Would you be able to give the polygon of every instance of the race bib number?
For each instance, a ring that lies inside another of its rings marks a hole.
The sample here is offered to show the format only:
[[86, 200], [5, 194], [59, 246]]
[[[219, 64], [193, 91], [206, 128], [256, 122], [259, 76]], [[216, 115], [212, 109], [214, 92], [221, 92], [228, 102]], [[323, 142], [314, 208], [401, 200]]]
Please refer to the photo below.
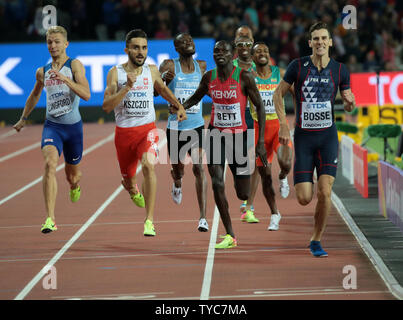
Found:
[[[183, 104], [195, 91], [195, 89], [183, 88], [175, 88], [174, 93], [180, 103]], [[190, 114], [194, 114], [199, 113], [201, 104], [201, 102], [199, 102], [199, 103], [186, 110], [186, 113]]]
[[50, 100], [48, 104], [48, 114], [52, 116], [53, 117], [59, 117], [72, 111], [72, 103], [70, 97], [66, 94], [62, 94], [57, 97], [58, 98], [52, 99]]
[[123, 101], [123, 115], [127, 117], [143, 117], [147, 116], [150, 112], [150, 101], [147, 96], [146, 92], [132, 90], [127, 93], [126, 97]]
[[260, 91], [260, 94], [262, 99], [266, 114], [272, 114], [276, 113], [273, 101], [273, 91]]
[[242, 125], [242, 121], [240, 103], [230, 104], [222, 104], [214, 103], [214, 126], [227, 128], [232, 127], [237, 127]]
[[327, 128], [332, 126], [332, 110], [330, 101], [326, 101], [322, 102], [302, 102], [302, 111], [301, 116], [302, 124], [302, 128], [309, 129], [316, 129]]

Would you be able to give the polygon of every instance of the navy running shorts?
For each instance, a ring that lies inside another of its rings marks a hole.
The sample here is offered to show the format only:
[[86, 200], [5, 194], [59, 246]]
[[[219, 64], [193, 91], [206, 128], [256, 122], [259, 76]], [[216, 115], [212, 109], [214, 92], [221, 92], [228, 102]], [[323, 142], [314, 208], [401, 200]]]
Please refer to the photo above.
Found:
[[47, 145], [52, 145], [56, 147], [58, 151], [59, 157], [63, 151], [63, 153], [66, 163], [76, 165], [80, 162], [82, 158], [83, 148], [83, 129], [82, 120], [74, 124], [59, 124], [46, 120], [43, 128], [41, 144], [41, 149]]
[[311, 132], [313, 131], [305, 131], [297, 127], [295, 128], [294, 135], [294, 146], [295, 150], [294, 169], [294, 185], [303, 182], [309, 182], [313, 183], [313, 173], [315, 168], [316, 170], [318, 180], [321, 174], [325, 174], [336, 177], [338, 158], [338, 139], [336, 126], [334, 124], [326, 130]]

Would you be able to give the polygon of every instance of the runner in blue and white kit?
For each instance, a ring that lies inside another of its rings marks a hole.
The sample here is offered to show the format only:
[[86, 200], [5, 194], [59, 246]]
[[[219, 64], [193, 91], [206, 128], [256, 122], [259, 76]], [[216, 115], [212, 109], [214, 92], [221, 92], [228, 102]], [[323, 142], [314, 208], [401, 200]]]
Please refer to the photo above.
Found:
[[350, 88], [350, 75], [345, 65], [334, 60], [329, 57], [329, 48], [332, 44], [332, 39], [326, 23], [318, 22], [311, 26], [309, 33], [309, 45], [312, 49], [312, 55], [296, 59], [290, 63], [284, 76], [276, 90], [273, 99], [280, 123], [279, 138], [280, 143], [287, 145], [290, 138], [290, 134], [284, 111], [283, 98], [288, 89], [294, 84], [296, 100], [296, 119], [294, 137], [295, 156], [294, 171], [294, 183], [298, 201], [302, 206], [310, 203], [313, 197], [313, 172], [316, 167], [318, 183], [318, 200], [315, 210], [314, 232], [311, 238], [310, 247], [311, 253], [316, 257], [327, 257], [327, 252], [322, 249], [320, 241], [325, 228], [331, 205], [331, 193], [336, 173], [338, 157], [338, 142], [337, 131], [334, 118], [334, 105], [337, 93], [339, 89], [344, 103], [344, 110], [351, 112], [355, 106], [355, 100]]
[[[204, 120], [202, 112], [202, 101], [186, 110], [187, 119], [178, 123], [176, 114], [170, 114], [168, 118], [167, 132], [168, 150], [172, 167], [171, 174], [173, 179], [172, 196], [175, 203], [181, 203], [182, 197], [182, 178], [184, 174], [185, 157], [187, 153], [191, 156], [193, 164], [192, 170], [195, 177], [196, 190], [200, 212], [198, 230], [202, 232], [208, 231], [208, 224], [206, 218], [206, 201], [207, 185], [206, 176], [202, 164], [203, 153], [204, 125]], [[160, 72], [163, 79], [180, 102], [181, 104], [195, 92], [206, 69], [206, 62], [202, 60], [194, 60], [193, 56], [195, 53], [195, 45], [191, 36], [186, 33], [181, 33], [175, 37], [174, 42], [175, 50], [179, 53], [179, 58], [164, 60], [160, 67]]]
[[57, 230], [55, 219], [55, 205], [57, 193], [56, 169], [60, 155], [64, 153], [66, 178], [70, 186], [70, 198], [73, 203], [80, 199], [81, 190], [79, 184], [81, 176], [79, 164], [82, 158], [83, 146], [83, 133], [81, 116], [79, 112], [79, 99], [89, 100], [90, 96], [89, 84], [85, 76], [85, 68], [79, 60], [69, 58], [65, 52], [68, 45], [66, 30], [60, 26], [55, 26], [48, 29], [46, 36], [48, 49], [52, 58], [52, 62], [36, 70], [36, 82], [32, 91], [28, 98], [20, 120], [13, 127], [19, 132], [25, 125], [28, 117], [38, 102], [43, 88], [46, 88], [46, 118], [42, 135], [41, 148], [45, 163], [45, 172], [43, 178], [43, 188], [47, 218], [41, 230], [44, 234]]

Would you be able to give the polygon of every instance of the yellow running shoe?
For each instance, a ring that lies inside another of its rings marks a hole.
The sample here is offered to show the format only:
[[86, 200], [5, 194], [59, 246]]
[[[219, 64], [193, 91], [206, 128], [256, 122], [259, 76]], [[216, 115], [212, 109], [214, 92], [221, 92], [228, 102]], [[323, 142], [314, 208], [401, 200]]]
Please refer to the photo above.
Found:
[[44, 233], [49, 233], [57, 230], [57, 226], [56, 225], [50, 217], [48, 217], [45, 222], [46, 223], [42, 225], [41, 232]]
[[144, 224], [144, 236], [155, 236], [156, 234], [152, 221], [148, 220], [146, 220], [146, 222]]
[[223, 241], [215, 245], [215, 249], [225, 249], [235, 247], [237, 246], [237, 240], [230, 235], [228, 234], [224, 236], [219, 237], [224, 239]]
[[246, 210], [241, 216], [241, 221], [247, 222], [250, 223], [258, 223], [259, 221], [254, 215], [253, 211], [249, 210]]
[[78, 187], [74, 189], [70, 189], [69, 193], [71, 202], [75, 203], [76, 202], [80, 199], [81, 191], [80, 186], [78, 186]]
[[131, 198], [134, 204], [139, 207], [144, 208], [145, 206], [145, 201], [144, 197], [140, 192], [136, 183], [136, 187], [137, 193], [131, 196]]

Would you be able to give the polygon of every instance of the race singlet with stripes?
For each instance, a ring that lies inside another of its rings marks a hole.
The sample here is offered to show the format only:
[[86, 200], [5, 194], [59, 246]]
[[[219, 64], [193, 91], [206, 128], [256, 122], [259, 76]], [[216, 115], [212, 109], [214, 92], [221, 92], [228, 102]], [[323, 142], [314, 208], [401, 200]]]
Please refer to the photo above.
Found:
[[[273, 101], [273, 95], [275, 90], [279, 84], [281, 79], [280, 70], [277, 66], [271, 66], [272, 74], [268, 79], [262, 79], [258, 77], [255, 78], [255, 82], [261, 96], [263, 103], [264, 109], [265, 107], [266, 120], [278, 119], [275, 109]], [[249, 99], [250, 104], [251, 108], [250, 109], [252, 117], [255, 121], [258, 121], [257, 115], [255, 107]]]
[[233, 132], [240, 129], [244, 132], [247, 128], [245, 120], [245, 111], [247, 100], [246, 96], [243, 94], [241, 86], [240, 77], [243, 69], [235, 66], [229, 78], [223, 82], [218, 78], [217, 69], [212, 70], [209, 86], [209, 92], [213, 102], [210, 124], [220, 130], [229, 129]]
[[[199, 85], [202, 76], [199, 64], [197, 61], [193, 60], [195, 71], [189, 74], [182, 72], [179, 58], [174, 59], [175, 71], [175, 76], [168, 86], [182, 105], [194, 92], [195, 92]], [[202, 113], [202, 101], [186, 110], [187, 119], [178, 123], [176, 114], [170, 114], [168, 118], [168, 123], [167, 127], [170, 129], [185, 130], [189, 130], [197, 128], [204, 125], [204, 121]]]
[[[120, 103], [114, 110], [115, 114], [116, 125], [119, 127], [136, 127], [154, 122], [156, 118], [155, 116], [153, 88], [153, 81], [151, 71], [148, 64], [144, 64], [142, 67], [142, 73], [136, 77], [136, 80], [132, 87]], [[127, 74], [122, 65], [117, 65], [118, 89], [119, 90], [125, 86], [127, 81]]]
[[[79, 105], [80, 97], [73, 92], [68, 86], [61, 81], [54, 79], [50, 72], [52, 66], [51, 62], [44, 67], [44, 86], [46, 90], [46, 119], [55, 123], [66, 124], [73, 124], [78, 122], [82, 119], [79, 110]], [[71, 67], [72, 60], [70, 57], [58, 72], [74, 81], [74, 77]]]

